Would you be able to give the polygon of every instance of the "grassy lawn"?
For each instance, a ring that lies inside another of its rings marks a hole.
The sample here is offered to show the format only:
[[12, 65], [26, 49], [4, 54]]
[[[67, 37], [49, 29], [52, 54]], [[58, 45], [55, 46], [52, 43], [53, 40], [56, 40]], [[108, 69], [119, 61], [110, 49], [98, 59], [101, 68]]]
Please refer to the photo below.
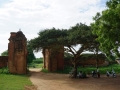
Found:
[[[30, 80], [28, 75], [19, 75], [9, 74], [8, 69], [9, 68], [1, 68], [0, 71], [0, 90], [24, 90], [24, 88], [27, 84], [27, 86], [30, 85], [30, 86], [33, 85], [31, 81]], [[43, 66], [43, 59], [39, 59], [41, 60], [36, 60], [32, 62], [34, 63], [30, 63], [28, 66], [31, 68], [42, 68]]]
[[0, 90], [24, 90], [24, 86], [28, 85], [32, 85], [31, 81], [30, 81], [28, 76], [26, 75], [19, 75], [5, 74], [0, 74]]
[[[109, 71], [111, 71], [112, 67], [116, 73], [120, 73], [120, 65], [118, 64], [111, 64], [113, 65], [103, 66], [99, 67], [99, 70], [101, 74], [106, 74], [107, 69]], [[95, 66], [91, 66], [81, 67], [79, 66], [77, 71], [79, 71], [77, 72], [82, 71], [87, 73], [91, 73], [93, 71], [91, 70], [96, 70], [96, 67]], [[55, 72], [59, 73], [66, 73], [67, 74], [71, 71], [72, 67], [66, 66], [64, 70], [59, 70]], [[44, 70], [43, 69], [43, 71], [44, 71]]]
[[[120, 65], [118, 64], [111, 64], [113, 65], [103, 66], [99, 67], [100, 73], [102, 74], [106, 74], [106, 71], [112, 71], [113, 68], [116, 73], [120, 73]], [[91, 70], [96, 70], [96, 67], [91, 67], [93, 66], [89, 67], [80, 67], [79, 66], [78, 71], [83, 71], [87, 73], [91, 73], [93, 71]]]
[[43, 67], [43, 63], [37, 64], [39, 63], [31, 63], [27, 66], [29, 66], [29, 68], [42, 68]]

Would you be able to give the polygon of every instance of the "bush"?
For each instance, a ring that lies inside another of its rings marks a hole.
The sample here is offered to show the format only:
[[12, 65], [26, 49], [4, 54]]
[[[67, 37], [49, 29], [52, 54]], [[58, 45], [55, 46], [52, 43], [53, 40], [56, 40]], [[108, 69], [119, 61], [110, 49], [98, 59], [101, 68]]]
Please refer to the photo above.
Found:
[[38, 58], [34, 60], [33, 59], [33, 63], [34, 63], [38, 64], [43, 63], [43, 58]]
[[8, 67], [3, 67], [5, 68], [0, 68], [0, 74], [9, 74], [9, 72]]
[[34, 60], [33, 63], [37, 63], [38, 64], [43, 63], [43, 61], [39, 60]]
[[42, 69], [41, 72], [48, 73], [50, 72], [46, 69]]
[[[111, 65], [99, 67], [100, 74], [106, 74], [107, 69], [109, 71], [111, 71], [113, 68], [116, 73], [120, 73], [120, 65], [118, 64], [113, 64]], [[92, 71], [97, 69], [96, 68], [95, 66], [90, 66], [84, 67], [80, 66], [77, 68], [77, 72], [82, 71], [86, 73], [87, 74], [91, 74]], [[69, 66], [68, 66], [63, 69], [65, 70], [57, 70], [56, 73], [61, 73], [68, 74], [71, 70], [72, 68]]]

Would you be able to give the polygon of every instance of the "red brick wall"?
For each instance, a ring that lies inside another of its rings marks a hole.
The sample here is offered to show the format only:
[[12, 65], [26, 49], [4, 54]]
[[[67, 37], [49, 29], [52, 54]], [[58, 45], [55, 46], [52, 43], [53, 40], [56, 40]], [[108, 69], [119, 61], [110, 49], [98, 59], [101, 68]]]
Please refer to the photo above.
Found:
[[64, 48], [63, 46], [60, 50], [60, 51], [57, 55], [57, 61], [58, 59], [57, 65], [58, 63], [58, 69], [64, 69]]
[[[92, 59], [83, 60], [79, 62], [79, 64], [84, 65], [96, 65], [96, 59], [92, 58]], [[104, 63], [106, 61], [102, 59], [98, 59], [98, 65], [100, 65]]]
[[[88, 59], [79, 61], [78, 64], [79, 65], [84, 65], [82, 66], [87, 65], [96, 65], [96, 59], [92, 58], [90, 58]], [[105, 60], [102, 59], [98, 59], [98, 65], [101, 65], [105, 63]], [[72, 65], [71, 61], [69, 60], [65, 60], [65, 65]]]
[[0, 68], [7, 67], [8, 60], [8, 56], [0, 56]]
[[61, 47], [57, 50], [53, 50], [52, 48], [50, 49], [43, 49], [44, 65], [44, 69], [45, 68], [49, 71], [51, 72], [54, 71], [61, 69], [64, 69], [64, 47]]

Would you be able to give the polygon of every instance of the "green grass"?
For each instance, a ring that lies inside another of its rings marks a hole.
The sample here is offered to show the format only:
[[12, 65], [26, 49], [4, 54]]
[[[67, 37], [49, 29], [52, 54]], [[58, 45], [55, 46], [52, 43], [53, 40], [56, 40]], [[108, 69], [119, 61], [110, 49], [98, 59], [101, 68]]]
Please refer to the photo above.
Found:
[[33, 62], [28, 64], [27, 66], [30, 68], [42, 68], [43, 66], [43, 58], [35, 58], [37, 59], [33, 60]]
[[[120, 65], [116, 64], [111, 65], [99, 67], [99, 69], [101, 74], [106, 74], [106, 71], [111, 71], [112, 69], [113, 68], [116, 73], [120, 73]], [[96, 67], [88, 67], [86, 68], [80, 68], [77, 70], [82, 70], [86, 72], [87, 73], [91, 73], [93, 71], [91, 70], [96, 70]]]
[[36, 68], [42, 68], [43, 67], [43, 63], [39, 63], [41, 64], [35, 64]]
[[48, 73], [50, 72], [46, 69], [42, 69], [41, 72]]
[[9, 71], [7, 67], [3, 67], [5, 68], [0, 68], [0, 74], [9, 74]]
[[19, 75], [5, 74], [0, 74], [0, 90], [24, 90], [24, 86], [28, 85], [32, 85], [31, 81], [30, 81], [28, 76], [26, 75]]
[[[113, 64], [111, 65], [99, 67], [99, 70], [101, 74], [106, 74], [107, 69], [109, 71], [111, 71], [112, 67], [116, 73], [120, 73], [120, 65], [118, 64]], [[93, 71], [91, 70], [96, 70], [96, 67], [92, 66], [89, 66], [85, 67], [78, 67], [78, 68], [77, 72], [81, 71], [85, 72], [89, 74]], [[59, 70], [55, 72], [57, 73], [63, 73], [68, 74], [71, 70], [72, 68], [67, 66], [67, 68], [66, 66], [64, 70]]]
[[30, 68], [42, 68], [43, 67], [43, 63], [38, 63], [40, 64], [36, 63], [31, 63], [27, 66]]

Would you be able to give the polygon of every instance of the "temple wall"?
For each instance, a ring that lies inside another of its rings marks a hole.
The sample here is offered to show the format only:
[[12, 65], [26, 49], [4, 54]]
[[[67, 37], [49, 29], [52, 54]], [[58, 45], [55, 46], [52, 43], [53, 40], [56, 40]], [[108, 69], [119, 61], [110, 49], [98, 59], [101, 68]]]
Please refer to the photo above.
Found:
[[49, 49], [44, 49], [43, 58], [44, 56], [44, 68], [45, 68], [49, 71], [51, 72], [54, 71], [61, 69], [64, 69], [64, 47], [61, 48], [61, 46], [59, 50], [56, 50], [58, 51], [51, 49], [53, 48]]
[[[83, 66], [87, 65], [91, 65], [96, 66], [96, 59], [94, 58], [90, 58], [88, 59], [79, 61], [78, 64], [79, 65], [83, 65]], [[105, 63], [106, 63], [105, 60], [101, 59], [98, 59], [98, 65], [101, 66]], [[65, 60], [65, 65], [72, 65], [71, 60]]]
[[0, 56], [0, 68], [7, 67], [8, 60], [8, 56]]
[[62, 47], [61, 50], [57, 55], [58, 63], [57, 61], [58, 65], [57, 63], [58, 66], [58, 69], [64, 69], [64, 47]]

